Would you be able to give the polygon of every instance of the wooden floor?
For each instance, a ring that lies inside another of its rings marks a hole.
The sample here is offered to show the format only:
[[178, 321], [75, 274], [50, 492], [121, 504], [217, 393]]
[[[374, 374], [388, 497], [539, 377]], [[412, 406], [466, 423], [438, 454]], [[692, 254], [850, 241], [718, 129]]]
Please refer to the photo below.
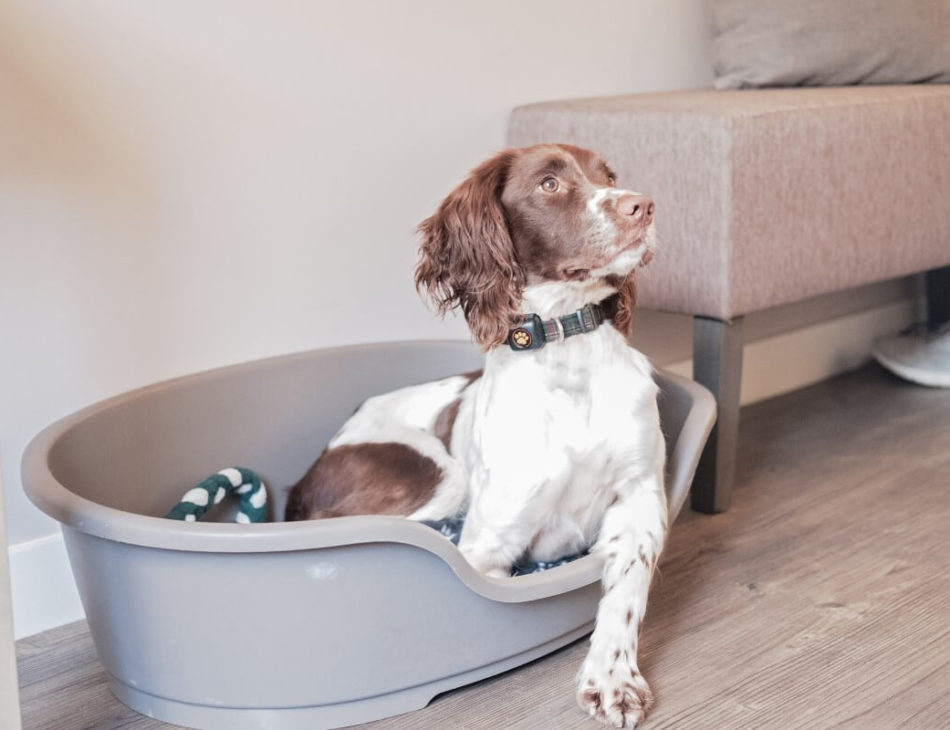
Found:
[[[674, 528], [660, 576], [653, 588], [640, 663], [658, 699], [645, 728], [661, 728], [950, 728], [950, 391], [915, 388], [871, 366], [859, 372], [743, 409], [738, 481], [730, 513], [712, 517], [685, 513]], [[373, 730], [594, 728], [574, 706], [572, 680], [586, 647], [583, 640], [530, 665], [440, 697], [424, 710], [364, 726]], [[23, 641], [18, 646], [26, 730], [106, 728], [152, 729], [173, 727], [131, 713], [111, 697], [82, 622]]]

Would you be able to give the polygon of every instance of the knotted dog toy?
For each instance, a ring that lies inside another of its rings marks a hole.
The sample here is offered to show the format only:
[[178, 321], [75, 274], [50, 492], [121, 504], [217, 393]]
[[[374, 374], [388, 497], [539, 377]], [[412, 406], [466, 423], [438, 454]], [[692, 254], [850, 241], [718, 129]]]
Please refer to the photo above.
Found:
[[236, 517], [238, 523], [256, 523], [265, 521], [267, 497], [265, 486], [258, 476], [251, 470], [240, 467], [230, 467], [221, 470], [207, 478], [184, 494], [182, 498], [164, 517], [187, 521], [197, 521], [213, 506], [219, 503], [230, 493], [237, 493], [240, 497], [240, 507]]

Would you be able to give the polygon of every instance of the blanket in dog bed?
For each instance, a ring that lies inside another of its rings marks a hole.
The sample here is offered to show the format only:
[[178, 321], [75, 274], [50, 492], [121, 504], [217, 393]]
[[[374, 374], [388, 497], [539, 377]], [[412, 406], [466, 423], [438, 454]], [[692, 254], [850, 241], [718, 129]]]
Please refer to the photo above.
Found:
[[[554, 561], [529, 561], [525, 556], [512, 566], [511, 576], [521, 576], [540, 572], [569, 563], [588, 554], [589, 551], [585, 551], [564, 557]], [[421, 523], [439, 531], [444, 536], [457, 545], [460, 537], [465, 518], [465, 514], [440, 520], [422, 520]]]

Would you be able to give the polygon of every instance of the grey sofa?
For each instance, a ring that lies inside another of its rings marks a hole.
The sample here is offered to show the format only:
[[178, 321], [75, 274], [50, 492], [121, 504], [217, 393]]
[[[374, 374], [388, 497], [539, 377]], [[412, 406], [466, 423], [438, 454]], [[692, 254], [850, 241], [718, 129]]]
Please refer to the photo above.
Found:
[[[511, 115], [508, 140], [514, 147], [543, 141], [571, 143], [600, 150], [617, 171], [621, 182], [653, 196], [657, 204], [661, 249], [640, 287], [639, 306], [694, 316], [694, 378], [714, 391], [719, 407], [719, 422], [703, 456], [692, 491], [692, 507], [711, 513], [727, 509], [733, 480], [742, 364], [742, 323], [744, 314], [825, 293], [950, 265], [950, 85], [906, 85], [655, 93], [549, 102], [519, 107]], [[931, 307], [946, 310], [947, 288], [931, 275]]]

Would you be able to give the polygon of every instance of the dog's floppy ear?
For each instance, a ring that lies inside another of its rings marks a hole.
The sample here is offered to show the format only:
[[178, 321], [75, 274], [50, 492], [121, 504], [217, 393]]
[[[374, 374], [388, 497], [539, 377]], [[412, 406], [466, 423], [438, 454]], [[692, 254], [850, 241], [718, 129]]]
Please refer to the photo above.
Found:
[[616, 308], [612, 318], [614, 327], [627, 338], [632, 337], [633, 327], [633, 315], [636, 302], [636, 271], [632, 271], [624, 277], [608, 277], [608, 283], [613, 286], [618, 290]]
[[520, 306], [525, 279], [523, 271], [516, 258], [507, 220], [500, 199], [515, 153], [507, 149], [473, 169], [466, 179], [443, 200], [435, 214], [421, 223], [418, 229], [421, 236], [420, 259], [415, 272], [416, 288], [426, 292], [441, 314], [457, 306], [461, 308], [475, 340], [484, 350], [504, 343], [511, 326], [521, 321]]

